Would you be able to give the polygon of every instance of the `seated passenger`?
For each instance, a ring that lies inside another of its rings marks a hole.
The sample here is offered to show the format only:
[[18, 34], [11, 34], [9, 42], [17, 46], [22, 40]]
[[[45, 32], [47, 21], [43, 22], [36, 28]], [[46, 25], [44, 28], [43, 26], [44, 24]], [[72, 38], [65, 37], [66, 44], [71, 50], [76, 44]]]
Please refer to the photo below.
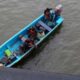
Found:
[[45, 35], [44, 31], [40, 31], [39, 33], [38, 31], [38, 36], [40, 39], [44, 37]]
[[55, 22], [61, 14], [62, 9], [62, 5], [61, 4], [59, 5], [55, 8]]
[[29, 48], [33, 47], [35, 44], [34, 45], [34, 40], [33, 40], [29, 38], [27, 39], [21, 35], [19, 37], [22, 41], [23, 42], [25, 43], [21, 46], [21, 48], [25, 47], [24, 48], [26, 47], [26, 49]]
[[41, 38], [46, 34], [47, 30], [39, 24], [36, 24], [37, 33], [37, 37], [40, 38]]
[[19, 48], [21, 53], [25, 53], [29, 48], [27, 44], [23, 43], [25, 44], [20, 45], [20, 47]]
[[55, 17], [53, 13], [50, 13], [50, 10], [52, 9], [47, 8], [44, 12], [44, 18], [43, 16], [42, 21], [52, 28], [55, 26], [54, 20], [54, 16]]
[[36, 24], [36, 26], [37, 32], [42, 31], [44, 31], [45, 34], [46, 29], [39, 24]]
[[36, 32], [35, 28], [30, 28], [28, 32], [29, 36], [30, 39], [33, 40], [39, 40], [37, 36], [37, 30]]

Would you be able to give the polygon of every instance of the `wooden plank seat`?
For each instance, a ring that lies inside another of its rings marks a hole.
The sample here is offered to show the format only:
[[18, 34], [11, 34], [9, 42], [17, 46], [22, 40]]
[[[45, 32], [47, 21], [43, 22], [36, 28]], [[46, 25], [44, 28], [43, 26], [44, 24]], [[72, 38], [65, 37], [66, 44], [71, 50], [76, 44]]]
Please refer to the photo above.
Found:
[[47, 30], [50, 32], [52, 29], [43, 22], [41, 21], [37, 22]]

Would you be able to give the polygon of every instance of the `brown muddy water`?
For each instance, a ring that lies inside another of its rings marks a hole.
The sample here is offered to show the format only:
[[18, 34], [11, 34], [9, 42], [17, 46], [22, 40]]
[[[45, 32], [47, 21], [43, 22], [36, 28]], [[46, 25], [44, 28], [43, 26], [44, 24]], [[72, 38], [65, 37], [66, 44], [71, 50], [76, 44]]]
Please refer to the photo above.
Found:
[[[62, 27], [61, 28], [59, 33], [54, 36], [53, 35], [53, 34], [46, 40], [40, 46], [38, 49], [38, 50], [33, 51], [31, 55], [26, 60], [24, 57], [24, 63], [20, 65], [16, 66], [19, 68], [25, 69], [33, 71], [38, 71], [55, 72], [61, 73], [74, 74], [80, 74], [80, 0], [62, 0], [63, 8], [63, 12], [62, 14], [64, 18], [65, 19]], [[28, 24], [37, 17], [43, 13], [43, 11], [46, 7], [50, 7], [54, 8], [55, 6], [59, 4], [59, 0], [0, 0], [0, 44], [1, 44], [9, 38], [14, 34], [20, 30]]]

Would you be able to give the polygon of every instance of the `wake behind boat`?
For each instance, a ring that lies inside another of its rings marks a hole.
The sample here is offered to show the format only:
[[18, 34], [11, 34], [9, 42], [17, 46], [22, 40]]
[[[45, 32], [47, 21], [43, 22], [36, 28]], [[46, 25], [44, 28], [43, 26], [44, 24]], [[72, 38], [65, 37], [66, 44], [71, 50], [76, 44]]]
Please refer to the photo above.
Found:
[[54, 11], [51, 9], [47, 8], [41, 16], [36, 19], [31, 23], [24, 28], [13, 36], [3, 44], [0, 46], [0, 62], [3, 66], [10, 67], [17, 63], [18, 62], [25, 56], [30, 53], [30, 50], [31, 52], [34, 48], [35, 47], [36, 47], [47, 37], [58, 27], [59, 27], [60, 23], [61, 25], [63, 21], [63, 17], [59, 14], [61, 14], [61, 10], [62, 6], [60, 5], [56, 7]]

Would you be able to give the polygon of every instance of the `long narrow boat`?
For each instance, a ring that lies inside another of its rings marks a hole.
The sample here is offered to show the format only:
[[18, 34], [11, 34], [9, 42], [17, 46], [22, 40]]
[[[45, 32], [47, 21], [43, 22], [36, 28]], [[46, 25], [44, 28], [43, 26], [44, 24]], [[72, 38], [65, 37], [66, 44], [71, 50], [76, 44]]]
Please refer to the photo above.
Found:
[[44, 14], [41, 15], [41, 16], [36, 19], [31, 23], [24, 28], [13, 36], [8, 40], [0, 46], [0, 62], [4, 64], [4, 66], [9, 67], [13, 66], [15, 64], [20, 61], [23, 57], [30, 53], [30, 50], [31, 52], [34, 48], [34, 46], [28, 50], [24, 53], [20, 54], [16, 54], [16, 57], [11, 56], [12, 61], [10, 62], [9, 63], [9, 59], [10, 58], [6, 59], [5, 55], [6, 53], [9, 57], [11, 54], [13, 55], [15, 51], [16, 52], [19, 47], [22, 43], [20, 39], [19, 40], [19, 35], [23, 35], [25, 36], [29, 35], [25, 33], [33, 26], [35, 27], [35, 24], [39, 23], [42, 27], [43, 26], [48, 32], [45, 34], [46, 35], [41, 38], [40, 39], [40, 40], [36, 42], [36, 45], [38, 45], [47, 37], [58, 27], [60, 26], [61, 23], [62, 25], [63, 19], [62, 15], [61, 17], [60, 15], [56, 21], [55, 20], [56, 24], [53, 28], [51, 28], [48, 26], [43, 22], [41, 20], [44, 16]]

